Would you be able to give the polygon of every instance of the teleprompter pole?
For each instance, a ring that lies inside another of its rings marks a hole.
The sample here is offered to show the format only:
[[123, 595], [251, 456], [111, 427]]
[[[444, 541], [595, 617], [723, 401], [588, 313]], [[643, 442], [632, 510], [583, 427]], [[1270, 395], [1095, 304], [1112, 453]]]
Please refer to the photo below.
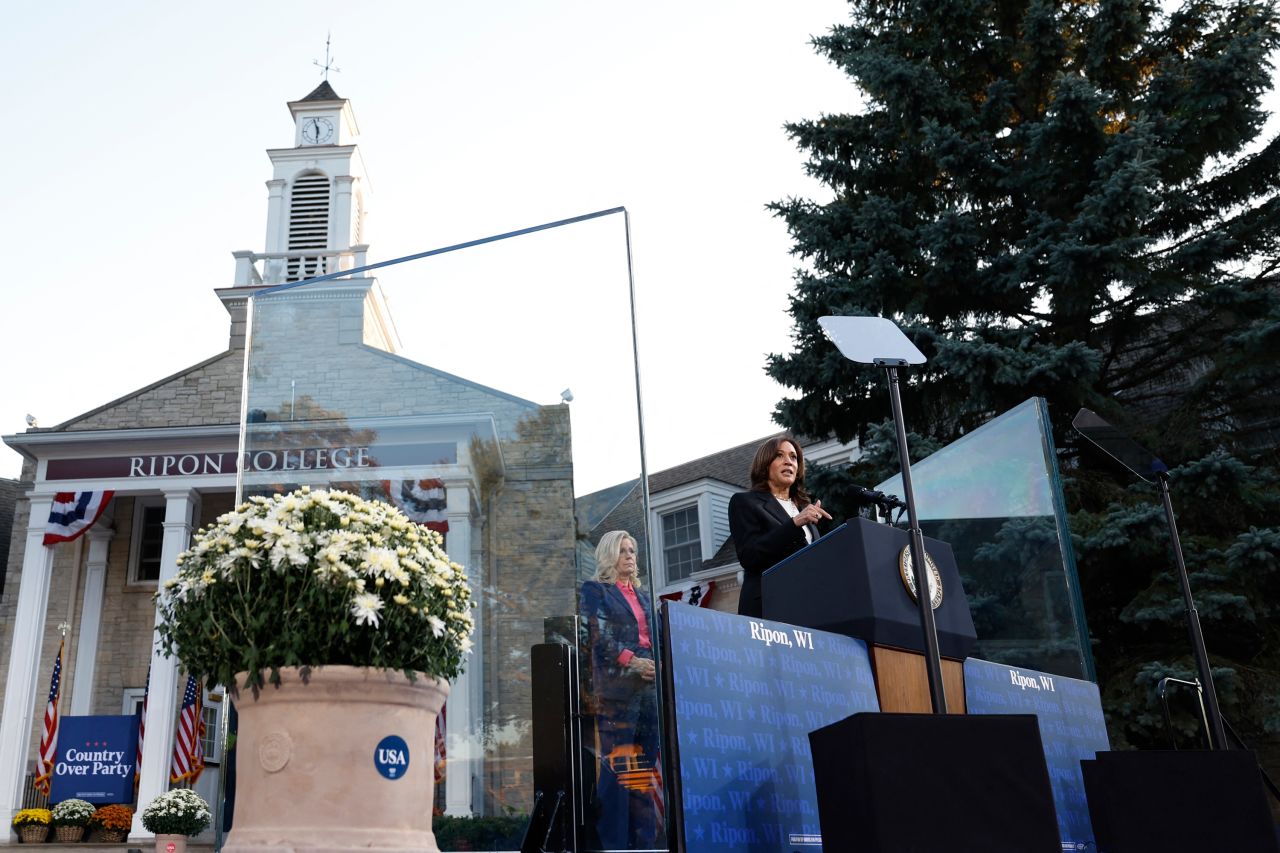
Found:
[[907, 362], [895, 359], [877, 359], [876, 364], [885, 369], [888, 380], [902, 474], [903, 487], [909, 522], [909, 544], [915, 578], [919, 611], [924, 638], [924, 652], [933, 714], [947, 714], [945, 691], [941, 672], [940, 653], [929, 585], [922, 531], [919, 526], [910, 469], [910, 461], [899, 386], [898, 368]]
[[1179, 582], [1184, 600], [1187, 625], [1202, 688], [1211, 745], [1213, 749], [1228, 749], [1222, 715], [1220, 711], [1198, 613], [1193, 598], [1176, 524], [1168, 483], [1167, 472], [1160, 472], [1156, 477], [1160, 490], [1169, 529]]

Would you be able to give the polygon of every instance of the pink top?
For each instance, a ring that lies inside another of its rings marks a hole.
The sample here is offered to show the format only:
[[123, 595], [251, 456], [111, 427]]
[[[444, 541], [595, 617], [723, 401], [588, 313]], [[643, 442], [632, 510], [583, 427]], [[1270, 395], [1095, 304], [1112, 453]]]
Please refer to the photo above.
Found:
[[[641, 648], [648, 649], [652, 648], [651, 638], [644, 610], [633, 587], [629, 585], [624, 586], [618, 583], [617, 587], [627, 601], [637, 621], [639, 630], [639, 644]], [[625, 649], [618, 655], [618, 664], [625, 667], [635, 655], [631, 650]]]

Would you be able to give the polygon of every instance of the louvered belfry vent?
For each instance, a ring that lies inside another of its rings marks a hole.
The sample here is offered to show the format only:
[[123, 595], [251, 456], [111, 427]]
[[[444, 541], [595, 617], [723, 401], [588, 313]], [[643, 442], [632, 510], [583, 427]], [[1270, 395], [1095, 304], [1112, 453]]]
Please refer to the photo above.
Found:
[[[330, 181], [323, 173], [300, 176], [293, 185], [289, 219], [287, 281], [297, 281], [316, 276], [326, 272], [323, 254], [328, 248], [329, 215], [330, 207]], [[315, 250], [311, 255], [307, 250]]]

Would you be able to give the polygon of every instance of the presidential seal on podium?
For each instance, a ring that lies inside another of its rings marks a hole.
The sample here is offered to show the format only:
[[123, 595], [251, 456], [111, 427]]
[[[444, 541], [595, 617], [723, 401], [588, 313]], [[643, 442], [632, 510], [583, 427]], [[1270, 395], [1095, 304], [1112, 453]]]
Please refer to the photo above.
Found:
[[[898, 560], [901, 579], [906, 590], [913, 602], [918, 601], [916, 579], [909, 544], [901, 549]], [[931, 601], [931, 609], [937, 610], [943, 601], [944, 591], [940, 572], [933, 558], [925, 551], [925, 562]]]

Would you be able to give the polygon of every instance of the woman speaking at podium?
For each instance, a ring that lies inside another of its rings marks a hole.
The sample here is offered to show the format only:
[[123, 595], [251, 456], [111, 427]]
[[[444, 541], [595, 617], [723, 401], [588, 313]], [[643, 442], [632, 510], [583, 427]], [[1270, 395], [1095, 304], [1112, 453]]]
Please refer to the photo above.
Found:
[[784, 435], [767, 440], [757, 451], [750, 470], [751, 491], [736, 494], [731, 498], [728, 511], [731, 533], [739, 561], [744, 573], [738, 609], [739, 615], [762, 616], [762, 573], [818, 538], [817, 522], [832, 516], [821, 508], [821, 501], [812, 501], [804, 487], [804, 461], [799, 445]]

